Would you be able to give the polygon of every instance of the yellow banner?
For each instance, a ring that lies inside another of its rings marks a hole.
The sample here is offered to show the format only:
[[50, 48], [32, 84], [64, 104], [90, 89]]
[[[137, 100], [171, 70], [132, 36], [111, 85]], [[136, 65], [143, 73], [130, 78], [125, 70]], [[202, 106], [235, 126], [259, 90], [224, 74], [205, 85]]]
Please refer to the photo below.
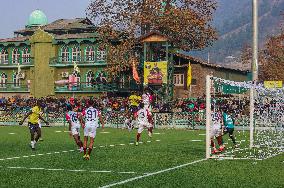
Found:
[[188, 88], [191, 84], [192, 78], [192, 72], [191, 65], [189, 62], [188, 66], [187, 79], [187, 86]]
[[282, 81], [264, 81], [264, 87], [267, 88], [282, 88], [283, 86], [283, 85]]
[[167, 62], [165, 61], [161, 61], [163, 62], [144, 62], [144, 84], [160, 84], [167, 83]]

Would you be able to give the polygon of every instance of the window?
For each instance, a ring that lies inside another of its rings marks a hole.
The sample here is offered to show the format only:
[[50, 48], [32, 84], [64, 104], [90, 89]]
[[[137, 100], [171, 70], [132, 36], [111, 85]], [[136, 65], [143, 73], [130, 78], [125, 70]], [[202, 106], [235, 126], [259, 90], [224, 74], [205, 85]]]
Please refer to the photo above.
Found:
[[12, 52], [12, 63], [15, 64], [20, 63], [20, 54], [19, 49], [15, 48]]
[[73, 85], [75, 86], [79, 86], [80, 84], [80, 74], [77, 72], [73, 72], [74, 77], [75, 75], [75, 80], [76, 84]]
[[89, 71], [86, 76], [86, 85], [87, 87], [91, 87], [92, 86], [92, 82], [94, 79], [94, 75], [93, 71]]
[[97, 61], [104, 61], [106, 56], [106, 51], [102, 49], [98, 49], [97, 52], [96, 56], [97, 54]]
[[196, 79], [192, 79], [191, 84], [192, 85], [197, 85], [197, 80]]
[[184, 86], [184, 74], [174, 74], [174, 85], [177, 86]]
[[89, 62], [93, 62], [95, 58], [95, 52], [93, 47], [92, 46], [88, 46], [86, 49], [86, 61]]
[[63, 64], [64, 63], [69, 62], [69, 54], [70, 56], [69, 52], [69, 48], [67, 47], [63, 47], [62, 50], [61, 55]]
[[79, 62], [80, 60], [81, 53], [80, 50], [79, 46], [75, 46], [77, 47], [73, 47], [72, 50], [72, 62]]
[[30, 63], [30, 50], [27, 48], [25, 48], [24, 47], [22, 56], [23, 60], [23, 64], [27, 64]]
[[20, 87], [20, 80], [16, 72], [13, 76], [13, 86], [16, 87]]
[[8, 51], [6, 49], [2, 49], [1, 52], [0, 56], [0, 60], [1, 64], [8, 64]]
[[7, 75], [4, 73], [1, 74], [0, 87], [2, 88], [6, 88], [7, 79]]

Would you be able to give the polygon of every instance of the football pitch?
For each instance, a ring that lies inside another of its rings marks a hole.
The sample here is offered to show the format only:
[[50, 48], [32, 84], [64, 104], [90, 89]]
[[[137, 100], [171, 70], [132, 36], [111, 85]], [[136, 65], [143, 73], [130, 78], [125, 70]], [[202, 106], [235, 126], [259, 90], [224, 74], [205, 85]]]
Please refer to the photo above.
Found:
[[[89, 161], [83, 160], [82, 154], [77, 149], [73, 140], [67, 132], [68, 127], [44, 127], [42, 131], [44, 140], [38, 142], [35, 152], [30, 149], [30, 135], [27, 127], [15, 126], [0, 126], [0, 187], [111, 187], [188, 187], [280, 187], [284, 187], [284, 154], [278, 155], [272, 158], [260, 161], [252, 160], [205, 160], [205, 131], [201, 130], [170, 130], [154, 129], [154, 134], [152, 138], [148, 137], [146, 132], [142, 133], [141, 142], [138, 147], [134, 145], [136, 130], [129, 133], [128, 130], [107, 128], [103, 131], [98, 128], [93, 151]], [[228, 137], [226, 134], [225, 138], [227, 141]]]

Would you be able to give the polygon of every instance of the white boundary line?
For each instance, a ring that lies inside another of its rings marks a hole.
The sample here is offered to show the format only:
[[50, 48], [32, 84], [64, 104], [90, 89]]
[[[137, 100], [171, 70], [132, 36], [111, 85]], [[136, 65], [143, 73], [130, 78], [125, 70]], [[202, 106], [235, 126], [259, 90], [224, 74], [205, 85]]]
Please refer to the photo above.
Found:
[[29, 167], [14, 166], [10, 166], [6, 167], [0, 166], [0, 168], [5, 169], [15, 169], [19, 170], [17, 169], [28, 170], [32, 170], [37, 171], [35, 170], [52, 171], [57, 171], [74, 172], [83, 172], [100, 173], [109, 173], [126, 174], [139, 174], [139, 173], [131, 171], [129, 172], [116, 171], [102, 170], [90, 170], [76, 169], [72, 170], [68, 169], [56, 168], [47, 168], [35, 167], [27, 168]]
[[[68, 150], [52, 152], [42, 153], [37, 154], [25, 155], [18, 157], [19, 156], [15, 157], [12, 157], [0, 158], [0, 161], [4, 161], [9, 160], [25, 158], [40, 156], [50, 155], [59, 154], [68, 153], [76, 151], [79, 151], [79, 149], [75, 150]], [[93, 147], [94, 148], [114, 148], [116, 146], [121, 146], [119, 147], [123, 146], [134, 145], [134, 143], [125, 144], [121, 143], [122, 144], [115, 144], [105, 145], [101, 145]], [[160, 142], [162, 140], [156, 140], [156, 142]], [[151, 143], [151, 141], [147, 141], [147, 143]], [[138, 142], [141, 144], [143, 144], [143, 142]]]
[[130, 182], [140, 179], [151, 176], [159, 174], [170, 171], [184, 167], [207, 160], [208, 159], [202, 159], [198, 160], [188, 163], [177, 166], [170, 168], [162, 170], [156, 172], [150, 173], [143, 175], [135, 177], [128, 179], [118, 182], [100, 187], [101, 188], [107, 188], [112, 187], [118, 185], [120, 185]]

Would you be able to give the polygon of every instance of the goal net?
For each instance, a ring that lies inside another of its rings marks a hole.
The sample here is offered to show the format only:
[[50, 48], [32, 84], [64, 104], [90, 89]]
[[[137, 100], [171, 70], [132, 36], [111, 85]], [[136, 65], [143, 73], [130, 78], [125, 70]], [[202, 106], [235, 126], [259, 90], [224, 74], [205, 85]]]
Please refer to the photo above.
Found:
[[284, 127], [284, 92], [283, 88], [265, 88], [263, 84], [254, 84], [251, 82], [236, 82], [215, 77], [207, 76], [206, 81], [206, 158], [227, 159], [251, 159], [262, 160], [281, 154], [283, 151], [283, 145], [284, 139], [283, 135]]

